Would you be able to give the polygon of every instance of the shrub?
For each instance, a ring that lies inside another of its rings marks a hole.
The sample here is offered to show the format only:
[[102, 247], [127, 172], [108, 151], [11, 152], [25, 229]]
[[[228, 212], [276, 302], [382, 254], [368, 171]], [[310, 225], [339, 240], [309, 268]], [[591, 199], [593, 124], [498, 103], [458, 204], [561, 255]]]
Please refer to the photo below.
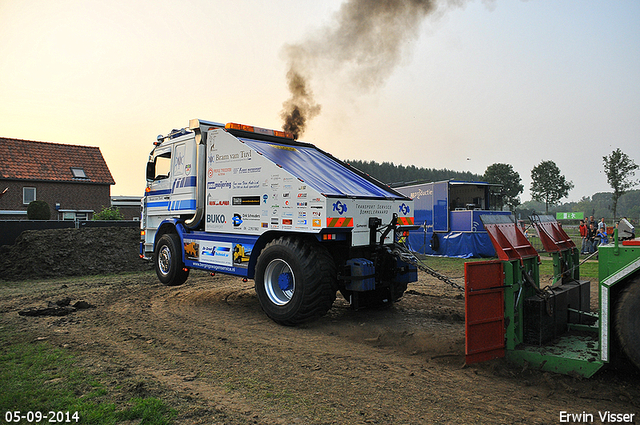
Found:
[[40, 201], [36, 200], [31, 202], [30, 202], [27, 208], [27, 216], [29, 220], [48, 220], [51, 218], [51, 214], [49, 206], [45, 201]]
[[93, 216], [93, 220], [124, 220], [124, 218], [117, 207], [104, 207], [104, 205], [102, 210]]

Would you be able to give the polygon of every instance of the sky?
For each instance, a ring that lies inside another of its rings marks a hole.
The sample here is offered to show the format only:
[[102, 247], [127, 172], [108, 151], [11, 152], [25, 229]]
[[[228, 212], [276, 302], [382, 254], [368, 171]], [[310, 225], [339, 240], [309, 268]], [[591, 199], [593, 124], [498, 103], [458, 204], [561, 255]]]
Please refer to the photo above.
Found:
[[[437, 8], [415, 22], [399, 22], [410, 30], [398, 40], [396, 60], [374, 46], [338, 61], [326, 56], [340, 47], [324, 45], [324, 56], [314, 61], [307, 82], [320, 109], [300, 138], [342, 159], [370, 160], [483, 174], [489, 164], [510, 163], [526, 187], [520, 201], [530, 201], [531, 169], [542, 161], [552, 160], [575, 187], [563, 201], [577, 201], [598, 192], [610, 191], [603, 168], [603, 158], [618, 147], [640, 165], [640, 1], [457, 0], [437, 3]], [[326, 34], [336, 30], [346, 0], [233, 0], [120, 0], [0, 0], [0, 137], [24, 139], [99, 147], [117, 184], [111, 187], [111, 195], [142, 196], [146, 163], [157, 135], [187, 126], [192, 118], [281, 129], [283, 103], [290, 97], [286, 79], [290, 47], [336, 42]], [[362, 87], [357, 81], [366, 74], [359, 63], [360, 54], [391, 66], [372, 86]]]

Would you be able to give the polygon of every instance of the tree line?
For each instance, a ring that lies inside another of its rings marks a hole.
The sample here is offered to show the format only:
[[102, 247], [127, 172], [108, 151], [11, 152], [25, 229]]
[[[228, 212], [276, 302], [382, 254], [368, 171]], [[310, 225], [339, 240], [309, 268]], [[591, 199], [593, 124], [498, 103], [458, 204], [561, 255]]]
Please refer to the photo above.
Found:
[[[386, 184], [396, 186], [446, 180], [484, 181], [501, 185], [502, 206], [513, 212], [524, 212], [535, 208], [534, 212], [540, 211], [543, 205], [545, 213], [556, 211], [576, 212], [581, 211], [588, 215], [618, 218], [622, 216], [635, 217], [640, 216], [640, 191], [630, 190], [639, 183], [634, 179], [635, 171], [640, 167], [627, 155], [618, 148], [603, 158], [603, 166], [608, 182], [612, 189], [612, 193], [595, 193], [592, 198], [584, 197], [578, 202], [560, 204], [561, 200], [566, 197], [574, 186], [562, 173], [554, 161], [549, 160], [541, 162], [532, 168], [531, 173], [532, 184], [530, 188], [532, 200], [521, 206], [520, 195], [524, 189], [520, 176], [510, 164], [496, 163], [488, 166], [483, 175], [442, 169], [419, 168], [414, 166], [395, 165], [391, 162], [378, 163], [374, 161], [346, 160], [350, 164]], [[627, 192], [629, 196], [622, 198]], [[609, 215], [604, 213], [610, 211]]]
[[446, 169], [420, 168], [413, 165], [408, 166], [400, 165], [396, 165], [392, 162], [386, 162], [378, 163], [374, 161], [348, 160], [344, 161], [384, 183], [391, 186], [398, 186], [447, 180], [478, 181], [482, 181], [482, 176], [469, 172], [460, 172]]

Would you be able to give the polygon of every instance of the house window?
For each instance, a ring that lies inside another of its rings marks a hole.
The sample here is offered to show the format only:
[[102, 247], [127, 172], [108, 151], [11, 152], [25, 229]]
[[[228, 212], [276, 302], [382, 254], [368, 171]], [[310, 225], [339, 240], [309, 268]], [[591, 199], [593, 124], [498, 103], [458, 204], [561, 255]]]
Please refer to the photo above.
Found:
[[23, 204], [27, 205], [32, 202], [36, 200], [36, 188], [34, 187], [23, 187]]
[[88, 178], [83, 168], [75, 167], [71, 167], [71, 171], [74, 178], [83, 179], [88, 179]]

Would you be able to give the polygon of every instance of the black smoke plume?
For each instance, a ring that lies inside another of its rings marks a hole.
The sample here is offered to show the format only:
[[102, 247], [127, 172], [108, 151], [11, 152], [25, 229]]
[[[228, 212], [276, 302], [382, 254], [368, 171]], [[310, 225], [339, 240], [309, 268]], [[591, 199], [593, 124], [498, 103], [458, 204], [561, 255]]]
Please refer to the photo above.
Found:
[[[400, 62], [407, 47], [418, 37], [420, 25], [425, 17], [436, 11], [436, 0], [346, 0], [337, 12], [331, 25], [321, 30], [300, 44], [285, 46], [285, 53], [289, 63], [287, 79], [291, 96], [283, 105], [281, 116], [284, 121], [283, 129], [293, 133], [296, 138], [304, 133], [308, 121], [320, 113], [321, 107], [315, 101], [309, 85], [310, 80], [320, 78], [330, 78], [344, 84], [360, 93], [366, 93], [382, 85]], [[448, 3], [461, 4], [463, 0], [452, 0]]]

